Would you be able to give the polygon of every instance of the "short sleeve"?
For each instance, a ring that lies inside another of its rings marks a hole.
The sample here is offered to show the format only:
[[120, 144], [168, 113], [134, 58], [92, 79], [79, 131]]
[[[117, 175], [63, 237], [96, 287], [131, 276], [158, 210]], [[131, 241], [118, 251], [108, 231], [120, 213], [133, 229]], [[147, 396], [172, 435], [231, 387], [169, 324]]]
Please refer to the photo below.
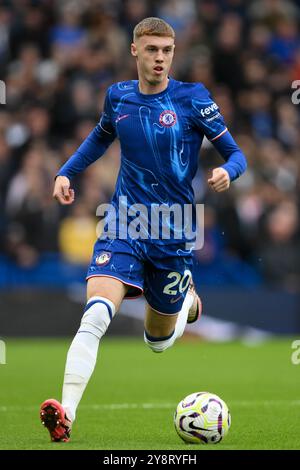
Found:
[[192, 97], [191, 109], [193, 125], [211, 141], [215, 140], [222, 136], [227, 130], [227, 128], [223, 117], [220, 112], [218, 105], [214, 102], [208, 90], [202, 84], [197, 84]]

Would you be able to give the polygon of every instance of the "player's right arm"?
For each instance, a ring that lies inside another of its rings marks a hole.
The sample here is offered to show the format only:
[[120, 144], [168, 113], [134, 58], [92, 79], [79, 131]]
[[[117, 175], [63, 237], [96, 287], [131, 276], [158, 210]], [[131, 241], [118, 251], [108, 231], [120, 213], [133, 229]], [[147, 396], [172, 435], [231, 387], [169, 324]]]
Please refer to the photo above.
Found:
[[83, 171], [91, 164], [101, 157], [115, 138], [116, 134], [111, 117], [112, 113], [110, 98], [111, 87], [107, 93], [105, 101], [104, 108], [100, 121], [76, 151], [60, 169], [56, 176], [53, 196], [63, 205], [71, 204], [74, 200], [75, 197], [74, 190], [70, 188], [72, 178], [79, 173]]

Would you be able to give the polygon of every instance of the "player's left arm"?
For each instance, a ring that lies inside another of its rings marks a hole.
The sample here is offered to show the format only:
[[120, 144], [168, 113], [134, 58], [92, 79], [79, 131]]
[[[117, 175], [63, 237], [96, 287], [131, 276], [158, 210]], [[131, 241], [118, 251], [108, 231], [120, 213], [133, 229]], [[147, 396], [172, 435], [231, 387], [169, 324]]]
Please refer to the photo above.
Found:
[[217, 192], [221, 192], [226, 190], [230, 187], [230, 183], [235, 180], [244, 173], [247, 167], [247, 163], [246, 158], [228, 130], [228, 128], [219, 138], [211, 140], [214, 146], [225, 161], [226, 163], [212, 170], [212, 174], [207, 183]]
[[207, 183], [216, 191], [220, 192], [228, 189], [231, 182], [238, 178], [247, 169], [247, 162], [245, 156], [237, 144], [228, 130], [223, 117], [217, 105], [213, 100], [208, 91], [202, 84], [197, 84], [192, 99], [191, 113], [192, 121], [196, 128], [209, 139], [225, 161], [225, 164], [212, 170], [212, 174]]

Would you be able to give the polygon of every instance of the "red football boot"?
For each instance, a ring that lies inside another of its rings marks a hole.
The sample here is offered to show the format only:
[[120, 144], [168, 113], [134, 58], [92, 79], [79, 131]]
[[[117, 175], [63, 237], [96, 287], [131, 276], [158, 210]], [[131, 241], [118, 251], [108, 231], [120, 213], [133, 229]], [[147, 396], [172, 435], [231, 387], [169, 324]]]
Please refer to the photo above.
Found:
[[41, 404], [40, 411], [40, 418], [42, 423], [48, 430], [50, 434], [51, 441], [56, 442], [65, 442], [69, 441], [70, 437], [72, 423], [67, 417], [64, 409], [58, 401], [54, 399], [48, 399]]

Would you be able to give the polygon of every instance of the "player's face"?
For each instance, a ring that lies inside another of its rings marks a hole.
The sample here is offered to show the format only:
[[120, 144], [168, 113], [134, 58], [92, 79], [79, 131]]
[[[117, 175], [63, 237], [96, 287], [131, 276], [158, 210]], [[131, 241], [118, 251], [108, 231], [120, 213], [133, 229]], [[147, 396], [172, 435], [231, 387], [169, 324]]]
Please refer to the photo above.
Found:
[[136, 57], [139, 77], [145, 80], [150, 84], [155, 86], [160, 84], [167, 80], [167, 78], [173, 59], [175, 46], [174, 43], [174, 39], [170, 37], [148, 36], [142, 36], [136, 40], [136, 42], [131, 45], [131, 54]]

